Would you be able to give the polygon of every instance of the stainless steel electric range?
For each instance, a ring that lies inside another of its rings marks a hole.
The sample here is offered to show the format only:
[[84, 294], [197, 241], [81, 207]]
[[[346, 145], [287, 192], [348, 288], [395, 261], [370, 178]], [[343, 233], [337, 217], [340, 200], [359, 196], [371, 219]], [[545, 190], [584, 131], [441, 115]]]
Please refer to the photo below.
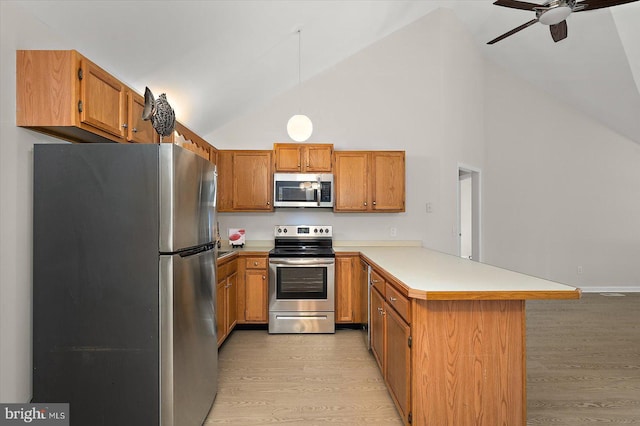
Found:
[[334, 295], [335, 253], [332, 247], [332, 226], [300, 225], [274, 226], [275, 246], [269, 253], [269, 333], [335, 333], [335, 302]]

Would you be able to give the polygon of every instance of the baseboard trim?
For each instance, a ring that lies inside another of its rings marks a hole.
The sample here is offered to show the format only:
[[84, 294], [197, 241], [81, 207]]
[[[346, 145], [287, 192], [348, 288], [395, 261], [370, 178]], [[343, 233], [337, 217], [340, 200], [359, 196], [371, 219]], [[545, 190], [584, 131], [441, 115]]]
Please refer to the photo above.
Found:
[[590, 286], [586, 287], [580, 287], [583, 293], [635, 293], [640, 292], [640, 286], [595, 286], [591, 287]]

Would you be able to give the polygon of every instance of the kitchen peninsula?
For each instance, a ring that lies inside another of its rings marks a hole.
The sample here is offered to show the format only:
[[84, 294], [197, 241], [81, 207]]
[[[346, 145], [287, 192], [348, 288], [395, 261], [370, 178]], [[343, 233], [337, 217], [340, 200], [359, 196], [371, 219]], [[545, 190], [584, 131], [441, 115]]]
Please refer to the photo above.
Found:
[[579, 299], [580, 289], [423, 248], [413, 247], [336, 247], [337, 252], [358, 252], [363, 262], [371, 266], [370, 289], [370, 325], [372, 351], [380, 367], [386, 383], [405, 424], [431, 425], [526, 425], [526, 327], [525, 302], [532, 299]]

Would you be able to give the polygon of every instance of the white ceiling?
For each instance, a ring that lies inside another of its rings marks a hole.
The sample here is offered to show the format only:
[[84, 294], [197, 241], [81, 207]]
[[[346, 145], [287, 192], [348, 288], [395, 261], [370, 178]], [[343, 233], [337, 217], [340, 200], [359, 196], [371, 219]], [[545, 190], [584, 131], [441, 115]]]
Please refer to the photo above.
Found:
[[[302, 80], [310, 78], [387, 35], [440, 7], [450, 7], [465, 25], [487, 58], [632, 140], [640, 144], [640, 2], [573, 14], [567, 20], [569, 37], [557, 44], [552, 41], [547, 27], [539, 23], [489, 47], [487, 41], [534, 18], [533, 12], [494, 6], [492, 0], [436, 1], [333, 0], [155, 1], [85, 1], [51, 0], [13, 2], [41, 21], [77, 50], [140, 92], [148, 85], [156, 94], [164, 91], [181, 121], [200, 135], [209, 134], [235, 117], [264, 104], [270, 99], [298, 85], [298, 28], [302, 29]], [[531, 118], [533, 126], [545, 118], [545, 110]]]

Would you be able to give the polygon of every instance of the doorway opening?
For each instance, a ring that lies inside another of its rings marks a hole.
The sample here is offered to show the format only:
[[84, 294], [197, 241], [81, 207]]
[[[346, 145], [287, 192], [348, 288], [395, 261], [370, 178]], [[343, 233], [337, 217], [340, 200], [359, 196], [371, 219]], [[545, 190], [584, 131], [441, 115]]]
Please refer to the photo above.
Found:
[[481, 261], [480, 242], [480, 207], [481, 193], [480, 177], [481, 173], [480, 169], [458, 164], [458, 173], [457, 197], [458, 205], [458, 256], [479, 262]]

